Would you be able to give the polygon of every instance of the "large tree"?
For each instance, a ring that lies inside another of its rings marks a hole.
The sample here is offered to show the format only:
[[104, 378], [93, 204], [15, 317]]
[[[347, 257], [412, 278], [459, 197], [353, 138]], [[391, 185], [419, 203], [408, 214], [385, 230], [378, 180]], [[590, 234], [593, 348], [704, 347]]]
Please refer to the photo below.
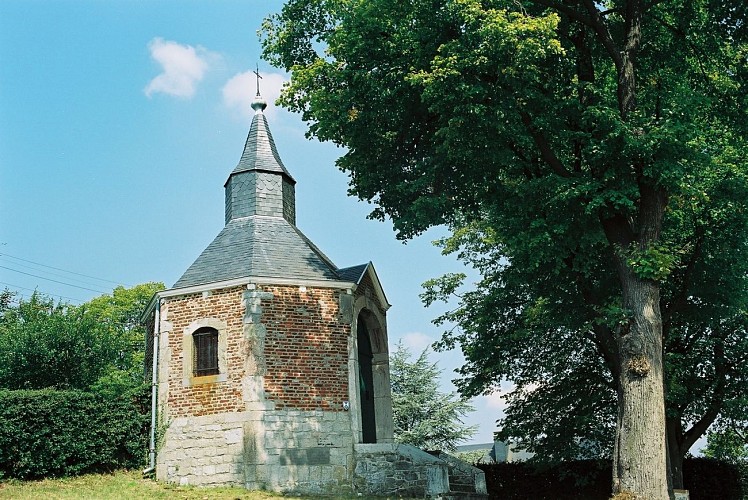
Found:
[[[583, 301], [558, 303], [519, 298], [531, 289], [515, 269], [503, 268], [498, 272], [493, 268], [492, 235], [463, 227], [454, 236], [441, 242], [446, 251], [459, 251], [462, 259], [476, 267], [484, 277], [473, 289], [462, 294], [459, 307], [442, 315], [437, 321], [460, 325], [461, 333], [447, 335], [441, 344], [447, 347], [460, 343], [466, 358], [459, 386], [463, 394], [474, 395], [495, 387], [501, 379], [511, 380], [516, 388], [506, 396], [508, 405], [500, 424], [499, 437], [534, 452], [538, 460], [554, 461], [573, 458], [607, 458], [612, 454], [615, 431], [615, 381], [586, 326], [602, 319], [587, 313]], [[676, 269], [663, 290], [661, 301], [664, 313], [666, 408], [667, 438], [675, 487], [682, 487], [682, 458], [711, 424], [748, 423], [748, 318], [744, 305], [748, 302], [748, 248], [733, 237], [746, 231], [732, 224], [744, 216], [717, 203], [707, 205], [711, 216], [697, 218], [711, 221], [711, 238], [698, 240], [699, 252], [689, 252], [686, 264]], [[464, 276], [450, 275], [426, 283], [425, 302], [449, 298]], [[506, 311], [519, 301], [533, 305], [522, 311]], [[544, 286], [531, 292], [542, 295]], [[688, 234], [676, 226], [676, 234]], [[729, 179], [722, 187], [731, 188]]]
[[476, 430], [474, 426], [464, 425], [463, 418], [474, 409], [467, 401], [455, 394], [440, 392], [439, 387], [439, 379], [442, 372], [437, 365], [428, 360], [428, 349], [424, 350], [415, 360], [411, 362], [411, 351], [400, 341], [390, 358], [390, 378], [392, 391], [394, 434], [396, 441], [429, 450], [437, 450], [454, 451], [458, 444], [470, 438]]
[[[290, 0], [280, 13], [264, 23], [265, 57], [293, 73], [280, 101], [310, 122], [309, 134], [348, 148], [336, 164], [351, 176], [351, 193], [376, 204], [373, 217], [391, 218], [400, 238], [408, 238], [435, 224], [448, 224], [455, 233], [454, 246], [471, 237], [467, 251], [481, 255], [488, 312], [460, 340], [468, 351], [498, 344], [501, 336], [530, 337], [544, 356], [530, 367], [521, 366], [511, 349], [497, 352], [513, 370], [536, 370], [538, 389], [581, 373], [600, 374], [592, 383], [609, 385], [616, 398], [613, 493], [628, 491], [645, 498], [667, 498], [664, 362], [662, 353], [682, 309], [692, 301], [692, 284], [697, 260], [730, 291], [746, 275], [732, 269], [712, 268], [704, 250], [716, 224], [741, 253], [746, 246], [746, 100], [747, 6], [718, 0], [691, 2], [662, 1], [346, 0]], [[478, 362], [468, 363], [466, 375], [489, 384], [497, 382]], [[694, 340], [714, 332], [715, 323], [696, 327], [684, 338]], [[672, 309], [662, 311], [664, 294], [673, 294]]]

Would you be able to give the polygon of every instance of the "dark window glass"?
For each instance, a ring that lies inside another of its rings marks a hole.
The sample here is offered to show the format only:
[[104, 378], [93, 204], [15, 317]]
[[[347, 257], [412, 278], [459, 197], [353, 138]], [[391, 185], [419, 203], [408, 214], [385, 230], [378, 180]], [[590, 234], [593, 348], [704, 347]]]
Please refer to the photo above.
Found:
[[212, 328], [201, 328], [193, 333], [194, 345], [194, 376], [201, 376], [219, 374], [218, 363], [218, 331]]

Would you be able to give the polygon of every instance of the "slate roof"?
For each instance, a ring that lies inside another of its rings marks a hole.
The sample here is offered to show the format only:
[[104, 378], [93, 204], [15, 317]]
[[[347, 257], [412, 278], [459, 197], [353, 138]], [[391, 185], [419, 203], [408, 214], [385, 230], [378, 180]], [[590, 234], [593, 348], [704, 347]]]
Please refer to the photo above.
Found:
[[338, 269], [337, 271], [342, 281], [352, 282], [358, 284], [363, 277], [364, 274], [369, 265], [368, 263], [364, 264], [341, 269]]
[[230, 221], [175, 284], [172, 288], [182, 288], [246, 277], [266, 277], [290, 279], [325, 280], [341, 281], [341, 277], [338, 273], [335, 265], [296, 228], [282, 218], [261, 216], [253, 216]]
[[[255, 212], [250, 215], [229, 220], [221, 231], [173, 286], [172, 290], [251, 277], [331, 281], [359, 282], [369, 264], [339, 270], [301, 231], [283, 217], [283, 207], [279, 205], [276, 213], [260, 214]], [[296, 183], [281, 161], [264, 115], [265, 102], [258, 94], [251, 106], [256, 110], [240, 161], [230, 176], [243, 172], [261, 172], [286, 176], [291, 182]], [[266, 192], [258, 192], [259, 197], [267, 195], [274, 189], [282, 189], [281, 182], [264, 188]]]
[[265, 117], [261, 111], [254, 115], [242, 155], [237, 165], [231, 174], [255, 170], [280, 173], [285, 175], [294, 183], [296, 182], [283, 164], [279, 155]]

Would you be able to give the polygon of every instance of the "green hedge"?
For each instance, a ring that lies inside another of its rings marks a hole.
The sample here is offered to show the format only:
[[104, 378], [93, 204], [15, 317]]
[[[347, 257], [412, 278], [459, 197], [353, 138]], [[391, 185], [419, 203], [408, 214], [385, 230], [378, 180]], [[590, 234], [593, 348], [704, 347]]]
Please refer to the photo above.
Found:
[[[475, 464], [485, 472], [489, 497], [507, 500], [541, 500], [545, 499], [564, 500], [608, 500], [611, 495], [611, 480], [612, 472], [610, 463], [589, 460], [568, 462], [549, 468], [541, 468], [526, 462], [490, 464]], [[689, 490], [691, 500], [717, 499], [724, 500], [737, 500], [748, 498], [748, 487], [741, 478], [741, 468], [734, 464], [705, 458], [685, 458], [684, 463], [684, 487]]]
[[0, 477], [25, 479], [73, 475], [94, 472], [105, 472], [120, 468], [141, 467], [147, 454], [147, 431], [149, 420], [146, 394], [142, 391], [119, 397], [111, 397], [79, 391], [33, 390], [0, 390]]

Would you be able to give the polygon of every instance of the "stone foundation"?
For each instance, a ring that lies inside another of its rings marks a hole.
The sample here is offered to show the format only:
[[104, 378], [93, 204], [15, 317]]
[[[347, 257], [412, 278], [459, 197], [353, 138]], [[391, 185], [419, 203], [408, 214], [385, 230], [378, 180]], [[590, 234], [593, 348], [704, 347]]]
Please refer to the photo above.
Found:
[[253, 490], [268, 490], [287, 493], [322, 494], [342, 494], [351, 492], [351, 473], [353, 469], [353, 446], [348, 415], [340, 412], [263, 410], [191, 417], [179, 417], [168, 423], [163, 448], [159, 450], [157, 464], [157, 479], [174, 483], [205, 486], [219, 485], [240, 486]]

